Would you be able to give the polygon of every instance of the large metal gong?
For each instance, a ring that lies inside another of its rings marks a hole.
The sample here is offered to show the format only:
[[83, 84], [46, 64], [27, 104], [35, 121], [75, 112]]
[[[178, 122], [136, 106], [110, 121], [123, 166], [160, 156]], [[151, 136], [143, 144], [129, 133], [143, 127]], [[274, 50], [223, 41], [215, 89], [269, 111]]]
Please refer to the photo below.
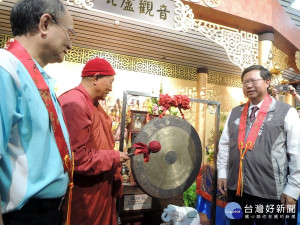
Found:
[[137, 155], [131, 158], [131, 169], [135, 180], [142, 190], [149, 195], [153, 197], [166, 199], [177, 196], [190, 187], [197, 177], [201, 165], [202, 157], [202, 151], [201, 142], [197, 132], [192, 125], [185, 120], [174, 116], [165, 116], [162, 118], [157, 118], [153, 119], [142, 128], [134, 140], [134, 143], [142, 142], [148, 144], [152, 141], [159, 141], [161, 145], [161, 150], [157, 153], [150, 153], [150, 160], [147, 164], [144, 161], [143, 155]]

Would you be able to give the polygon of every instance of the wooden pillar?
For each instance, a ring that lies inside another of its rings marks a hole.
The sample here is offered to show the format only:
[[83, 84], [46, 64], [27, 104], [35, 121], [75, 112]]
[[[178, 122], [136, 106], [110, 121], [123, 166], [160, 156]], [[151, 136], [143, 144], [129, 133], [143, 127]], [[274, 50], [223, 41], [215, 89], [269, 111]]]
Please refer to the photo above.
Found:
[[286, 94], [284, 97], [286, 98], [284, 99], [286, 103], [291, 105], [295, 107], [296, 106], [295, 103], [295, 97], [294, 97], [290, 94]]
[[[205, 131], [206, 121], [205, 117], [206, 111], [207, 106], [204, 104], [197, 104], [196, 113], [196, 130], [197, 130], [201, 140], [202, 144], [202, 148], [204, 148], [205, 140]], [[204, 67], [200, 68], [197, 68], [197, 98], [200, 99], [207, 99], [207, 82], [208, 72], [208, 68]]]
[[270, 32], [267, 32], [260, 35], [259, 36], [259, 48], [258, 61], [259, 65], [261, 65], [269, 69], [273, 67], [272, 62], [273, 55], [272, 54], [272, 49], [274, 38], [274, 34]]

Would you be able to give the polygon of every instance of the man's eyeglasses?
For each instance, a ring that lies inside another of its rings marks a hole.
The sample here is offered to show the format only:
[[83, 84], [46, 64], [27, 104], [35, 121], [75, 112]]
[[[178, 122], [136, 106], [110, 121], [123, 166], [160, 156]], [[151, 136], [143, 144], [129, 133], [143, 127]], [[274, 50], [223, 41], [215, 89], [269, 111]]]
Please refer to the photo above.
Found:
[[245, 86], [250, 85], [254, 85], [259, 84], [257, 83], [261, 80], [265, 80], [263, 79], [258, 79], [254, 80], [250, 80], [244, 81], [241, 83]]
[[65, 25], [57, 21], [52, 18], [53, 22], [62, 28], [62, 30], [63, 30], [70, 41], [70, 43], [73, 43], [77, 35], [75, 31], [73, 29], [69, 28]]

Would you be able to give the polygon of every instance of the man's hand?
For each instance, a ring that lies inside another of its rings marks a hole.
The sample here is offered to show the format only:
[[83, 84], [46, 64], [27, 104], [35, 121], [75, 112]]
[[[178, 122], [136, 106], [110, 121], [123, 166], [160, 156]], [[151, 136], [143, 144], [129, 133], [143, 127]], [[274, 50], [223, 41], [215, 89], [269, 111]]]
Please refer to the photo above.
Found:
[[121, 152], [120, 153], [120, 162], [121, 164], [127, 161], [128, 159], [129, 161], [129, 156], [128, 158], [127, 153]]
[[219, 178], [217, 182], [218, 184], [218, 190], [222, 193], [220, 194], [226, 195], [227, 193], [227, 179], [225, 178]]
[[283, 193], [281, 196], [281, 202], [284, 206], [285, 204], [285, 209], [287, 209], [287, 205], [295, 205], [297, 201], [298, 200], [296, 200], [289, 196]]
[[293, 95], [293, 96], [297, 95], [296, 89], [291, 85], [289, 85], [289, 93]]

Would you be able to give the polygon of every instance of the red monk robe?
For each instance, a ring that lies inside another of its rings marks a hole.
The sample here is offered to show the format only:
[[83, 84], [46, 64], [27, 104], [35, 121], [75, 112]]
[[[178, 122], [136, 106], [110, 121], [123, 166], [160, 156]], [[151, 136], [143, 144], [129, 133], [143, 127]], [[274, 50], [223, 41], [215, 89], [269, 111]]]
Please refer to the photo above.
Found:
[[111, 129], [111, 120], [97, 101], [95, 103], [85, 88], [81, 85], [65, 93], [58, 98], [63, 110], [71, 141], [72, 149], [74, 152], [75, 158], [74, 185], [72, 202], [71, 221], [72, 225], [117, 225], [116, 210], [116, 205], [115, 203], [116, 197], [121, 197], [122, 189], [122, 184], [120, 170], [120, 159], [119, 152], [113, 150], [114, 146], [114, 141]]

